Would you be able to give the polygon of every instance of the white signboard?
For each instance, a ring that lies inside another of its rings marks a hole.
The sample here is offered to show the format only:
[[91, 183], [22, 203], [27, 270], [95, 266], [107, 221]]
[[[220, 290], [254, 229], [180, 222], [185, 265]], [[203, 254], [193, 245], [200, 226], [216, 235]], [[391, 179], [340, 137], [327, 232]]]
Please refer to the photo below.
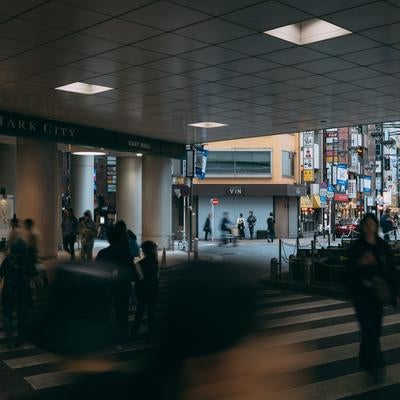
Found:
[[303, 147], [309, 146], [312, 147], [314, 143], [314, 132], [304, 132], [303, 135]]
[[303, 162], [303, 166], [305, 170], [312, 170], [313, 168], [313, 160], [311, 159], [304, 159]]
[[351, 199], [356, 199], [357, 197], [357, 183], [356, 179], [349, 179], [348, 182], [348, 197]]

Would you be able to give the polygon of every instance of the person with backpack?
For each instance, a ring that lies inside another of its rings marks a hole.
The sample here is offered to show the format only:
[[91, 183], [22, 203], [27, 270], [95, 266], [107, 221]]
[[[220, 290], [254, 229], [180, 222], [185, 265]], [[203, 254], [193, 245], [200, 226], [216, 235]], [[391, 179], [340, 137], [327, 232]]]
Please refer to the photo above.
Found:
[[92, 214], [91, 214], [90, 210], [86, 210], [83, 217], [79, 225], [79, 232], [81, 240], [81, 258], [84, 262], [92, 261], [92, 256], [94, 244], [94, 241], [97, 236], [97, 228], [95, 223], [92, 218]]
[[137, 337], [142, 323], [145, 311], [147, 311], [148, 321], [148, 334], [147, 338], [149, 342], [155, 342], [156, 326], [155, 306], [158, 298], [159, 276], [158, 254], [157, 249], [157, 244], [151, 241], [145, 241], [141, 246], [144, 256], [145, 257], [135, 265], [136, 272], [135, 283], [135, 291], [137, 299], [137, 311], [133, 327], [133, 336]]
[[[26, 242], [20, 238], [16, 238], [9, 250], [9, 255], [5, 258], [0, 267], [0, 277], [3, 281], [3, 289], [1, 294], [2, 308], [4, 319], [5, 330], [9, 348], [22, 346], [27, 338], [28, 324], [28, 309], [32, 305], [31, 280], [37, 277], [38, 274], [31, 259], [28, 246]], [[17, 313], [17, 318], [18, 322], [17, 327], [17, 340], [14, 342], [13, 321], [13, 316], [15, 310]]]
[[272, 243], [274, 239], [275, 235], [275, 220], [272, 212], [271, 211], [267, 220], [268, 235], [267, 240], [268, 242]]
[[247, 220], [250, 236], [251, 241], [253, 239], [254, 231], [254, 227], [256, 223], [257, 220], [253, 212], [254, 211], [249, 211], [249, 215], [247, 219]]

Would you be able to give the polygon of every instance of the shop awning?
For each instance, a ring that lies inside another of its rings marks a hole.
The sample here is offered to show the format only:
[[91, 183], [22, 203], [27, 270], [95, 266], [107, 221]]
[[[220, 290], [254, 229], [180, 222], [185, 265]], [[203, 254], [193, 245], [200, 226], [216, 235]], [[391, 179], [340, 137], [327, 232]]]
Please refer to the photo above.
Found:
[[313, 196], [312, 194], [312, 206], [315, 210], [317, 208], [321, 208], [321, 204], [320, 197], [318, 194], [314, 194]]
[[308, 195], [306, 196], [301, 196], [300, 199], [300, 207], [303, 208], [311, 208], [313, 207], [312, 202], [309, 196]]

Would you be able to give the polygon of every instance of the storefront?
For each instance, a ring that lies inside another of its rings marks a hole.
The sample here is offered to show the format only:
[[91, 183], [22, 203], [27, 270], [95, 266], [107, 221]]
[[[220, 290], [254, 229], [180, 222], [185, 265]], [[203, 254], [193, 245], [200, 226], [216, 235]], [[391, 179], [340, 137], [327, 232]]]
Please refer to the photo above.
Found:
[[[290, 185], [277, 185], [247, 184], [239, 185], [207, 184], [196, 184], [193, 189], [196, 207], [196, 228], [197, 236], [201, 238], [203, 237], [202, 229], [207, 216], [214, 211], [213, 218], [213, 223], [215, 236], [219, 237], [220, 233], [219, 226], [224, 212], [228, 212], [230, 220], [235, 224], [241, 212], [246, 220], [251, 210], [257, 218], [256, 226], [254, 232], [255, 236], [262, 238], [267, 230], [267, 219], [270, 213], [274, 213], [276, 223], [275, 228], [277, 237], [285, 238], [290, 237], [296, 237], [298, 232], [299, 198], [306, 193], [306, 188], [302, 186]], [[218, 199], [218, 205], [211, 206], [211, 199]], [[249, 232], [246, 225], [245, 235], [249, 238]]]

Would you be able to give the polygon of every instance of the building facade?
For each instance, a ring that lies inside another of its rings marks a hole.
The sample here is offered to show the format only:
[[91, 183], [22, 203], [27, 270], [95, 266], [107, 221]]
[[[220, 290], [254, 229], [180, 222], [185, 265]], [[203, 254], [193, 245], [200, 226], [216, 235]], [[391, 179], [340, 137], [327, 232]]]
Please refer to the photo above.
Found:
[[[224, 212], [228, 212], [230, 220], [235, 224], [238, 217], [242, 214], [246, 220], [251, 210], [257, 218], [253, 236], [264, 239], [267, 229], [267, 219], [270, 213], [274, 214], [276, 222], [276, 236], [280, 238], [297, 237], [298, 231], [299, 199], [306, 189], [298, 184], [297, 152], [299, 139], [298, 134], [281, 135], [211, 143], [204, 146], [208, 150], [207, 171], [206, 178], [202, 180], [196, 179], [193, 185], [195, 212], [195, 231], [198, 237], [203, 237], [203, 226], [208, 214], [213, 214], [213, 231], [215, 236], [219, 236], [220, 221]], [[246, 225], [245, 234], [249, 238], [249, 231]], [[214, 198], [215, 205], [211, 204]]]

